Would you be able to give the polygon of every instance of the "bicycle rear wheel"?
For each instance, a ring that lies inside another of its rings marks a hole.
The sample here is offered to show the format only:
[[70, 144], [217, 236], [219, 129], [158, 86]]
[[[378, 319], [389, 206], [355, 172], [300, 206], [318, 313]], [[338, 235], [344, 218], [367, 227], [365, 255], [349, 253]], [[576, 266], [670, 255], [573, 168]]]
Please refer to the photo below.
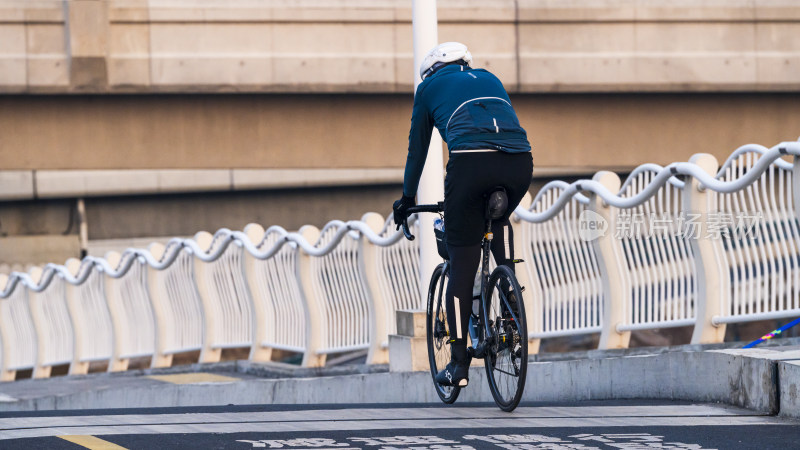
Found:
[[442, 386], [435, 381], [436, 374], [450, 362], [451, 352], [450, 336], [445, 305], [445, 291], [449, 274], [449, 267], [442, 263], [436, 267], [430, 280], [427, 303], [427, 346], [431, 373], [437, 394], [444, 403], [451, 404], [456, 400], [460, 392], [460, 387]]
[[489, 385], [496, 404], [503, 410], [509, 412], [516, 408], [522, 396], [526, 378], [528, 357], [526, 317], [519, 284], [513, 273], [508, 267], [498, 266], [491, 274], [482, 308], [488, 344], [485, 365]]

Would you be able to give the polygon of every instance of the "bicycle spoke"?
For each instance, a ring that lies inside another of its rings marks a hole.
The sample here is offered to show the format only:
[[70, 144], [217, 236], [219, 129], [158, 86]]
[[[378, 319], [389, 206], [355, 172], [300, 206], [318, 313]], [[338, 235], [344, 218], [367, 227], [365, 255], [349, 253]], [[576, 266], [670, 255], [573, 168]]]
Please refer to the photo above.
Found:
[[446, 266], [440, 265], [435, 270], [429, 286], [427, 316], [427, 332], [428, 358], [432, 377], [437, 394], [444, 403], [454, 403], [460, 391], [459, 387], [442, 386], [435, 382], [435, 375], [449, 363], [451, 350], [450, 339], [447, 324], [447, 315], [444, 303], [444, 290], [446, 286], [447, 273]]
[[494, 370], [501, 373], [514, 377], [517, 377], [518, 379], [518, 375], [512, 374], [514, 373], [507, 372], [497, 368], [494, 369]]
[[500, 408], [506, 411], [512, 411], [519, 402], [524, 388], [527, 364], [527, 344], [524, 309], [520, 295], [521, 290], [511, 271], [506, 267], [500, 266], [491, 274], [484, 301], [483, 310], [489, 325], [486, 330], [492, 341], [486, 363], [486, 369], [493, 397]]

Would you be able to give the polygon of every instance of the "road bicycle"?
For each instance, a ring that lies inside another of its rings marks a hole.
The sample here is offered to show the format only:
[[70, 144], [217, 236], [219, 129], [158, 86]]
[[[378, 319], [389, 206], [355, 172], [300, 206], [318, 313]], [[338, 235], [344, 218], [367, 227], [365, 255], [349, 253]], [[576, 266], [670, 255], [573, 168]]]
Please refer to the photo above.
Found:
[[[489, 386], [496, 404], [504, 411], [513, 411], [519, 403], [525, 386], [528, 358], [526, 317], [521, 294], [522, 290], [513, 272], [507, 266], [499, 266], [489, 273], [491, 243], [493, 238], [491, 230], [492, 221], [502, 217], [509, 206], [505, 189], [495, 188], [486, 195], [486, 226], [481, 246], [482, 252], [480, 271], [480, 294], [474, 298], [469, 327], [471, 344], [468, 351], [473, 358], [483, 359]], [[450, 339], [444, 298], [450, 266], [444, 238], [444, 232], [435, 227], [438, 250], [444, 261], [435, 268], [430, 281], [427, 300], [427, 344], [430, 368], [437, 394], [444, 403], [451, 404], [457, 399], [461, 388], [457, 386], [443, 386], [435, 382], [435, 375], [450, 362]], [[435, 205], [419, 205], [411, 207], [407, 210], [409, 214], [425, 212], [443, 214], [443, 201]], [[413, 240], [406, 218], [401, 225], [407, 239]]]

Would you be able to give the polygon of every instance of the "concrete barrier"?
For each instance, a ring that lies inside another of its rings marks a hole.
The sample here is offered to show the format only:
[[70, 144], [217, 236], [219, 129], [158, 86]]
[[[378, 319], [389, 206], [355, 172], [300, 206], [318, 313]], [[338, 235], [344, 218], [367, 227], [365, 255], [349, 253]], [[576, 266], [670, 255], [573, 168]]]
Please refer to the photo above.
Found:
[[778, 363], [778, 370], [780, 410], [780, 415], [790, 417], [800, 418], [800, 360], [783, 361]]
[[[223, 374], [231, 378], [221, 382], [198, 381], [187, 384], [175, 384], [152, 378], [151, 375], [178, 373], [174, 368], [40, 380], [24, 380], [0, 386], [0, 411], [190, 406], [245, 404], [378, 403], [426, 403], [439, 401], [433, 389], [429, 371], [403, 372], [388, 372], [388, 365], [305, 369], [274, 363], [259, 364], [243, 361], [189, 366], [186, 370]], [[530, 362], [523, 401], [570, 401], [648, 398], [724, 403], [773, 414], [800, 417], [800, 397], [797, 392], [800, 381], [800, 348], [787, 346], [764, 349], [732, 349], [697, 351], [671, 351], [655, 354], [591, 357], [571, 360]], [[484, 368], [471, 368], [469, 386], [461, 392], [458, 402], [492, 402]]]

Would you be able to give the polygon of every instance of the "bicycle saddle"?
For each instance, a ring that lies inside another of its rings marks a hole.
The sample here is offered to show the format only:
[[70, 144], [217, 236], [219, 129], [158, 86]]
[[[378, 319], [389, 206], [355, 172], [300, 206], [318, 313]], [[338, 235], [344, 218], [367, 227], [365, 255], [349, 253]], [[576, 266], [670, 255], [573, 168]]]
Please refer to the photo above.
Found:
[[495, 220], [501, 218], [506, 212], [508, 208], [508, 198], [504, 187], [495, 187], [486, 194], [484, 195], [486, 199], [486, 203], [485, 218]]

